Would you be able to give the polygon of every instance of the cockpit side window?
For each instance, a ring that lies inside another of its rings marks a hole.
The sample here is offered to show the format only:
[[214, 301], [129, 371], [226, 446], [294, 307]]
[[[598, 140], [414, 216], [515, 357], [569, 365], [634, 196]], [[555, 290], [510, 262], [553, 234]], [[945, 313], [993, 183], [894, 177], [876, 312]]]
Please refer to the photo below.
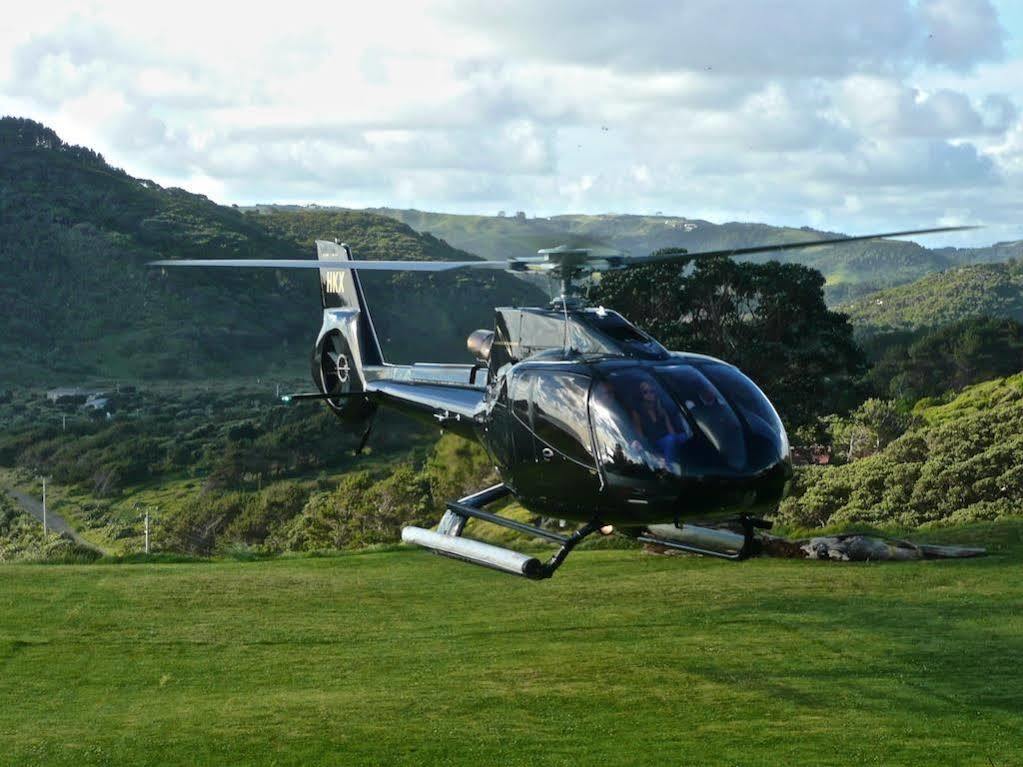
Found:
[[645, 477], [657, 472], [672, 470], [671, 464], [679, 464], [679, 451], [693, 437], [693, 430], [676, 405], [656, 380], [643, 370], [631, 369], [614, 373], [594, 384], [590, 409], [599, 458], [606, 471], [623, 476]]
[[587, 377], [568, 373], [539, 373], [536, 378], [537, 382], [533, 394], [534, 416], [534, 429], [538, 438], [566, 456], [592, 466], [593, 460], [587, 410], [587, 396], [590, 382]]

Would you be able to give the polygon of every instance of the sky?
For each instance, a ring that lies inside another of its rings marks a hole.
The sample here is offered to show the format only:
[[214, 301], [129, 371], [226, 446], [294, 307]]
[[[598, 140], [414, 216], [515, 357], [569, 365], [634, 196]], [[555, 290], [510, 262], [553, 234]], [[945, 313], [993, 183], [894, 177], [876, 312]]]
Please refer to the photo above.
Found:
[[280, 3], [268, 6], [182, 1], [170, 4], [51, 1], [8, 8], [0, 35], [0, 113], [32, 118], [52, 127], [66, 141], [91, 147], [132, 175], [198, 192], [224, 204], [284, 203], [405, 207], [459, 213], [633, 213], [802, 226], [852, 234], [929, 226], [981, 224], [980, 231], [921, 239], [926, 245], [968, 245], [1023, 239], [1023, 4], [1015, 0], [566, 0]]

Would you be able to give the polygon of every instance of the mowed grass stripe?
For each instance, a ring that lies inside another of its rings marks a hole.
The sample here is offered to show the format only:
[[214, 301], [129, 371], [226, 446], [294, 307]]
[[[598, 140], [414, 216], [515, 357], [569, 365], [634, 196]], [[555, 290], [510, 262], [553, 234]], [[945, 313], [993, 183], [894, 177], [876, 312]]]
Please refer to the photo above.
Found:
[[761, 560], [738, 565], [698, 559], [653, 557], [634, 551], [579, 551], [550, 583], [530, 583], [418, 552], [396, 551], [328, 558], [165, 565], [0, 567], [0, 763], [7, 764], [670, 764], [849, 764], [1013, 764], [1023, 760], [1023, 595], [1019, 551], [1011, 548], [985, 560], [882, 565], [849, 565]]

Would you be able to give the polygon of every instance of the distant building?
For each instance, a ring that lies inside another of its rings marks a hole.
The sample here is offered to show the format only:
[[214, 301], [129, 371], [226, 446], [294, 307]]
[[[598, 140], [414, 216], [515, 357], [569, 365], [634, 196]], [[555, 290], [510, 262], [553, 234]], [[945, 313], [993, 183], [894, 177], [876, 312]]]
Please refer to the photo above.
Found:
[[829, 465], [831, 461], [831, 456], [830, 449], [825, 445], [808, 445], [806, 446], [793, 446], [791, 449], [791, 455], [793, 463], [798, 466], [814, 465], [823, 466]]
[[93, 393], [78, 387], [60, 387], [47, 391], [46, 395], [48, 400], [52, 403], [56, 404], [67, 403], [83, 403]]
[[96, 393], [88, 396], [81, 408], [97, 411], [106, 411], [110, 410], [110, 399], [103, 393]]

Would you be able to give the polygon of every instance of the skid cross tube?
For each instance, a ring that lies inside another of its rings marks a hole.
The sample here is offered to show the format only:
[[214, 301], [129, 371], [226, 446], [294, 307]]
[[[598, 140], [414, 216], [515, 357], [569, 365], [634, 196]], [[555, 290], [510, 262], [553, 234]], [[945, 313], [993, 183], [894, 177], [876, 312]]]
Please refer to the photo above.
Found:
[[566, 543], [569, 539], [563, 536], [532, 525], [507, 518], [458, 502], [448, 502], [446, 508], [457, 514], [482, 520], [500, 526], [530, 535], [543, 538], [561, 544]]

